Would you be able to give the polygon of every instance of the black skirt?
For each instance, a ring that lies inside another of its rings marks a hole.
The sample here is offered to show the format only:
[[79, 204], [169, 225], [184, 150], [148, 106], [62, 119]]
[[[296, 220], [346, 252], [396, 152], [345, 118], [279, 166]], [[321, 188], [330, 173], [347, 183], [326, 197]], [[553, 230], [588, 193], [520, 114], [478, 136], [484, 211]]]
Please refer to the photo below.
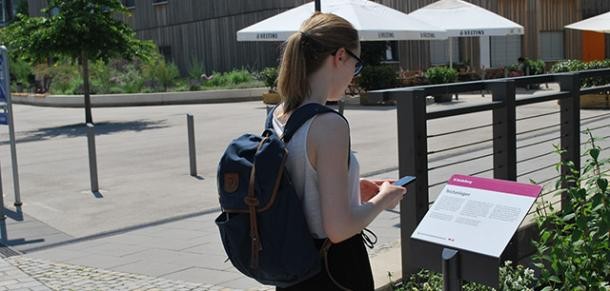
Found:
[[[328, 270], [323, 258], [321, 258], [323, 269], [319, 274], [309, 279], [292, 286], [284, 288], [276, 287], [277, 291], [288, 290], [286, 291], [305, 290], [309, 291], [316, 290], [336, 290], [369, 291], [374, 290], [374, 283], [370, 263], [363, 239], [362, 234], [358, 234], [338, 244], [333, 244], [330, 248], [327, 255], [328, 265]], [[321, 248], [325, 240], [315, 240], [318, 248]], [[332, 278], [329, 275], [329, 271]]]

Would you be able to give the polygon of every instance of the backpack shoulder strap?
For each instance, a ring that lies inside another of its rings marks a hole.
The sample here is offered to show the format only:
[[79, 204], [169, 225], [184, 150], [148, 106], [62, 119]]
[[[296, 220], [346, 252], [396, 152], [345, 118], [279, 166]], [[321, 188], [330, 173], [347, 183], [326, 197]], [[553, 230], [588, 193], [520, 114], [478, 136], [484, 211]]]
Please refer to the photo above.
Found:
[[265, 123], [265, 129], [273, 129], [273, 115], [275, 111], [279, 105], [274, 105], [268, 112], [267, 117]]
[[[330, 108], [317, 103], [309, 103], [298, 108], [290, 117], [284, 129], [283, 137], [282, 138], [285, 143], [288, 143], [292, 137], [301, 126], [310, 119], [315, 116], [319, 114], [326, 113], [335, 113], [345, 120], [349, 128], [349, 123], [343, 115], [336, 111]], [[277, 105], [272, 109], [271, 109], [267, 117], [265, 125], [266, 129], [273, 129], [273, 114], [276, 109], [278, 105]], [[348, 165], [352, 155], [349, 155], [351, 152], [351, 138], [348, 147]]]
[[300, 107], [292, 113], [284, 129], [283, 138], [284, 142], [288, 143], [299, 128], [310, 119], [319, 114], [328, 113], [335, 113], [342, 117], [338, 112], [328, 107], [315, 103], [310, 103]]

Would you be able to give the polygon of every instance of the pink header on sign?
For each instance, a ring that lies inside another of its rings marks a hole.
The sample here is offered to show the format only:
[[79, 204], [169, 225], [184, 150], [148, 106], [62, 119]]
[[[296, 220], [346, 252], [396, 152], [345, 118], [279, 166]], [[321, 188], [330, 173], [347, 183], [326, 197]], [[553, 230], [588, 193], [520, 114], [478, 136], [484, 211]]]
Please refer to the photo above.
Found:
[[454, 185], [467, 187], [512, 194], [537, 198], [542, 189], [542, 186], [538, 185], [520, 183], [511, 181], [468, 176], [460, 175], [453, 175], [448, 182], [449, 185]]

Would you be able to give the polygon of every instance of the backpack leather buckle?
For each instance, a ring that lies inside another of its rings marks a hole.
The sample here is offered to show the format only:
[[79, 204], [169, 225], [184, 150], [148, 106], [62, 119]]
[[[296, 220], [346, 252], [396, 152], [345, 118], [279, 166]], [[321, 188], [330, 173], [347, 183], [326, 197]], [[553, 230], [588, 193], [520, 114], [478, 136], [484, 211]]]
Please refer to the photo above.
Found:
[[244, 199], [244, 203], [249, 206], [253, 206], [255, 207], [259, 205], [259, 202], [257, 198], [255, 197], [246, 196]]

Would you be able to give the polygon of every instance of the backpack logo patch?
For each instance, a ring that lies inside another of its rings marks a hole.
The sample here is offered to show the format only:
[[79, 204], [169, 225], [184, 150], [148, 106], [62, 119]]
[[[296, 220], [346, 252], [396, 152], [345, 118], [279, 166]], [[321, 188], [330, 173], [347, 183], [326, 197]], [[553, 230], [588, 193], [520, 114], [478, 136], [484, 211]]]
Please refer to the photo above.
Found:
[[228, 193], [231, 193], [236, 192], [239, 186], [239, 174], [237, 173], [225, 173], [224, 176], [224, 191]]

